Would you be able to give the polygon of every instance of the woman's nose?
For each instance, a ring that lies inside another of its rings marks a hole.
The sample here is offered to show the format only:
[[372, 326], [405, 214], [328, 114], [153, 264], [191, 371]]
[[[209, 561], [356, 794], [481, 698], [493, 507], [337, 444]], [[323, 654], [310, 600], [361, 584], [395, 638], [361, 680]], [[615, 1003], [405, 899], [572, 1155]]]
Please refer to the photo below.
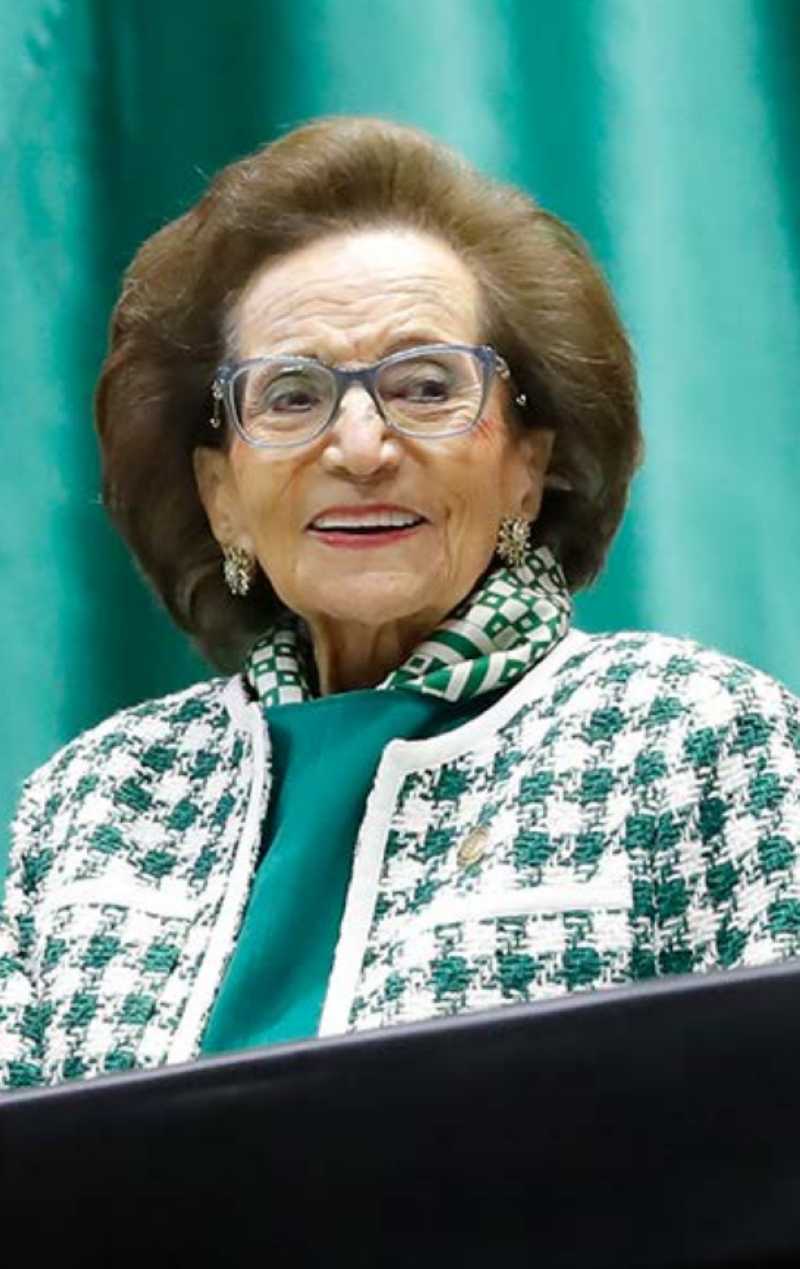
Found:
[[343, 471], [354, 477], [365, 478], [395, 466], [399, 460], [399, 437], [386, 425], [369, 393], [361, 384], [353, 384], [346, 391], [340, 403], [336, 418], [331, 426], [321, 460], [328, 469]]

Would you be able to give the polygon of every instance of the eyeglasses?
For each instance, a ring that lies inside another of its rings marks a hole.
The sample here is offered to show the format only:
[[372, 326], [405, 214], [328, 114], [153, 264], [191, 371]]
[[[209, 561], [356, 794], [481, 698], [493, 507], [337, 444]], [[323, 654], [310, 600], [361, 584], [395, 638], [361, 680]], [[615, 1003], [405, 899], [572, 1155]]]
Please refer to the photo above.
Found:
[[[312, 358], [293, 356], [266, 356], [221, 365], [211, 386], [214, 403], [212, 426], [221, 427], [221, 404], [243, 440], [254, 446], [272, 450], [304, 445], [318, 438], [333, 423], [347, 389], [354, 383], [360, 383], [369, 394], [383, 422], [396, 433], [420, 439], [439, 439], [472, 430], [480, 417], [493, 375], [511, 381], [508, 363], [491, 347], [445, 344], [431, 344], [400, 351], [362, 369], [346, 370], [330, 367]], [[517, 405], [526, 405], [525, 394], [514, 392]]]

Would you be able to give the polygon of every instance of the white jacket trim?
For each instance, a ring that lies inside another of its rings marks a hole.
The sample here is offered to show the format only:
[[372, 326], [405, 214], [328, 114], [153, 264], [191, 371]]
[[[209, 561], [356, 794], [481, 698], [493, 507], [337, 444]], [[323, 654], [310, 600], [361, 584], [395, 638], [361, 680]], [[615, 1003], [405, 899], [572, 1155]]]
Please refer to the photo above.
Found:
[[262, 795], [267, 774], [268, 747], [265, 727], [258, 703], [246, 704], [241, 685], [234, 679], [225, 690], [225, 703], [234, 722], [248, 729], [251, 737], [251, 756], [253, 775], [245, 820], [219, 913], [196, 981], [171, 1045], [167, 1061], [174, 1063], [191, 1060], [196, 1054], [206, 1017], [223, 976], [226, 962], [232, 948], [251, 880], [256, 842], [260, 831]]

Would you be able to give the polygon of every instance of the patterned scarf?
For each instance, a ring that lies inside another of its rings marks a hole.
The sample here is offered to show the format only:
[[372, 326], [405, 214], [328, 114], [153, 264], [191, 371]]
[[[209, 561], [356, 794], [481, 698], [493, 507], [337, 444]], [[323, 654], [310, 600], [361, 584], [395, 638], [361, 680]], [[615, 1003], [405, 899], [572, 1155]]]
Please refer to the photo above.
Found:
[[[547, 547], [538, 547], [520, 567], [496, 566], [454, 611], [376, 690], [405, 689], [433, 695], [455, 703], [497, 689], [518, 679], [552, 650], [569, 629], [572, 606], [563, 572]], [[287, 617], [274, 625], [250, 650], [245, 676], [265, 708], [312, 699], [311, 646], [304, 625], [296, 618]]]

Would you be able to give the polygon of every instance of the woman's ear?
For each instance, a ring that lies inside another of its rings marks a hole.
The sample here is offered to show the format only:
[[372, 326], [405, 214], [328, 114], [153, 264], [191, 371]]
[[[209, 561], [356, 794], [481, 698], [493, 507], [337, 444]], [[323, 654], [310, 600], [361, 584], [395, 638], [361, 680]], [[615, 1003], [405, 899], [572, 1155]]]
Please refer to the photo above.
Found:
[[552, 429], [536, 428], [527, 431], [521, 440], [522, 469], [525, 477], [520, 500], [520, 512], [528, 521], [534, 521], [539, 515], [544, 488], [545, 475], [549, 465], [554, 443], [555, 433]]
[[207, 447], [198, 447], [193, 452], [193, 467], [200, 500], [205, 510], [214, 536], [222, 548], [243, 545], [243, 526], [238, 496], [228, 455], [224, 450]]

